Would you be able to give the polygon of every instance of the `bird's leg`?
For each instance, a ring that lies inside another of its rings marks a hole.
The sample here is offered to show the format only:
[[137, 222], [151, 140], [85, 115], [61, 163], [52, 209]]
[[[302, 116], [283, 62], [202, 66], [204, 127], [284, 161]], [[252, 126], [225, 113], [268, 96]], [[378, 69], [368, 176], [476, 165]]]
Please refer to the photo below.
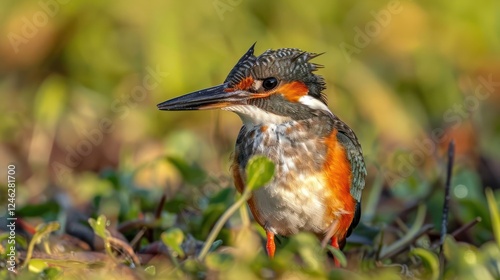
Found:
[[275, 253], [275, 248], [274, 235], [275, 234], [270, 231], [266, 230], [267, 239], [266, 248], [268, 254], [270, 258], [273, 258]]
[[[335, 236], [334, 235], [331, 239], [331, 246], [337, 249], [340, 249], [338, 241], [338, 238]], [[339, 261], [335, 256], [334, 259], [334, 263], [335, 267], [340, 268], [341, 266]]]

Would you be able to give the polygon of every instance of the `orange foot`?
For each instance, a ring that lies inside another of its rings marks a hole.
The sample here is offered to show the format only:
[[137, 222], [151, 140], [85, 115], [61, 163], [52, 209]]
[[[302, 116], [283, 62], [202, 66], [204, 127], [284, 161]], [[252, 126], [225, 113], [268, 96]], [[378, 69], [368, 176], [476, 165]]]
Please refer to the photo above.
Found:
[[[338, 238], [334, 236], [333, 238], [332, 236], [331, 243], [332, 247], [337, 248], [335, 249], [340, 249], [338, 242]], [[341, 266], [339, 261], [335, 256], [334, 259], [334, 263], [335, 267], [340, 268]]]
[[266, 231], [267, 238], [266, 249], [268, 254], [270, 258], [274, 258], [275, 250], [274, 233], [270, 232], [271, 231]]

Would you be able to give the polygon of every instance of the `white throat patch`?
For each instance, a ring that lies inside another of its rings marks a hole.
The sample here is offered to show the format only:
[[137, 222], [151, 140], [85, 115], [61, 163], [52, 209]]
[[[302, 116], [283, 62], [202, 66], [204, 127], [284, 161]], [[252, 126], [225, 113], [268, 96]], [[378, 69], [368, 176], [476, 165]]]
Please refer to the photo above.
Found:
[[272, 124], [279, 124], [290, 121], [291, 119], [290, 117], [282, 116], [265, 111], [255, 106], [251, 105], [236, 105], [222, 108], [222, 110], [230, 111], [234, 112], [239, 115], [245, 125]]

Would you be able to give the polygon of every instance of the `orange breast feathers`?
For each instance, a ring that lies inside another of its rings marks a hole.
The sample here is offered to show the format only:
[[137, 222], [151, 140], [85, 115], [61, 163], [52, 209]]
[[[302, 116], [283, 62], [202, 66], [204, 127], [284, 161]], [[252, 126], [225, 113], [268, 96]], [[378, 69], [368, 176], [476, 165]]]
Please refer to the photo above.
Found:
[[324, 174], [327, 184], [326, 192], [328, 193], [329, 198], [326, 198], [329, 202], [327, 206], [329, 215], [325, 215], [325, 223], [333, 222], [332, 227], [329, 231], [330, 237], [334, 236], [340, 239], [344, 239], [348, 229], [352, 222], [355, 213], [356, 203], [350, 192], [351, 181], [352, 177], [351, 169], [351, 165], [344, 146], [338, 141], [337, 136], [338, 131], [334, 130], [324, 141], [328, 148], [327, 156], [324, 165]]
[[231, 165], [231, 170], [233, 174], [233, 178], [234, 180], [235, 186], [239, 193], [241, 193], [243, 192], [245, 187], [243, 181], [242, 177], [241, 177], [239, 165], [237, 159], [237, 153], [235, 152], [234, 160], [232, 166]]

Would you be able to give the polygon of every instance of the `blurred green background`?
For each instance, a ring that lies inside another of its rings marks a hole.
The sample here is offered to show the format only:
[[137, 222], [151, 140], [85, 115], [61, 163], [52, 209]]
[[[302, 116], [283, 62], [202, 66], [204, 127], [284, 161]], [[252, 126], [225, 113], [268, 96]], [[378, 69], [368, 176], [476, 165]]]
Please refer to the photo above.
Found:
[[[484, 205], [483, 186], [500, 187], [500, 1], [314, 1], [260, 1], [226, 0], [204, 1], [153, 1], [43, 0], [39, 1], [0, 1], [0, 167], [14, 162], [18, 171], [17, 204], [23, 205], [41, 202], [58, 193], [66, 193], [75, 205], [87, 204], [96, 194], [109, 192], [110, 186], [98, 177], [107, 170], [133, 171], [132, 180], [136, 187], [161, 190], [167, 186], [173, 191], [184, 185], [180, 173], [170, 162], [159, 159], [166, 155], [180, 157], [190, 164], [198, 165], [213, 177], [229, 181], [230, 156], [241, 123], [237, 116], [227, 112], [159, 112], [156, 103], [188, 92], [221, 83], [241, 55], [256, 41], [256, 55], [270, 48], [294, 47], [313, 52], [326, 52], [314, 61], [326, 67], [317, 73], [326, 77], [329, 107], [355, 130], [362, 144], [369, 169], [367, 193], [377, 180], [400, 204], [383, 204], [379, 211], [390, 213], [407, 203], [424, 197], [440, 184], [444, 176], [445, 148], [451, 138], [457, 142], [457, 173], [452, 188], [456, 216], [469, 219], [478, 213], [461, 213], [460, 201], [479, 198], [478, 205]], [[365, 214], [373, 216], [373, 204]]]

